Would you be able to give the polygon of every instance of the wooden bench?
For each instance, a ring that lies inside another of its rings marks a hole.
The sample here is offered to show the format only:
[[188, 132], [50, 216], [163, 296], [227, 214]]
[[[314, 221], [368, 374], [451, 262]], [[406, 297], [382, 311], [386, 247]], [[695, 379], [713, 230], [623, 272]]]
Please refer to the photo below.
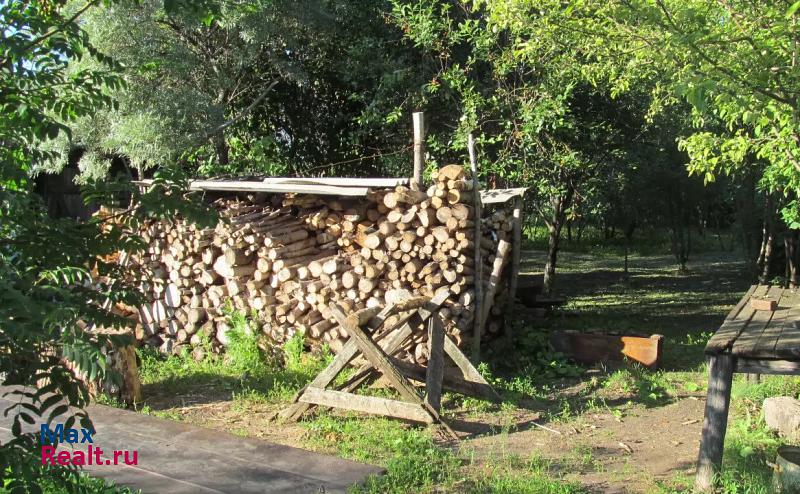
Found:
[[795, 375], [800, 375], [800, 292], [770, 285], [753, 285], [728, 315], [720, 328], [708, 342], [705, 351], [709, 364], [709, 382], [695, 486], [698, 490], [707, 491], [713, 489], [714, 476], [721, 467], [728, 416], [733, 373]]

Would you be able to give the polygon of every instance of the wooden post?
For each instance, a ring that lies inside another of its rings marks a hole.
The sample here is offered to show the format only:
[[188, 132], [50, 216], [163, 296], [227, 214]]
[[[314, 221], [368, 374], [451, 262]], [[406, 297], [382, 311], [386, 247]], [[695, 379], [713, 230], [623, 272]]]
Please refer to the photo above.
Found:
[[473, 332], [472, 351], [473, 362], [477, 365], [480, 360], [480, 348], [481, 340], [483, 300], [483, 291], [482, 262], [480, 244], [481, 246], [481, 217], [482, 219], [480, 192], [477, 170], [477, 163], [475, 149], [475, 142], [472, 132], [468, 136], [468, 147], [473, 183], [473, 190], [475, 217], [474, 246], [475, 244], [474, 261], [475, 299], [475, 311]]
[[488, 286], [484, 298], [484, 302], [482, 306], [481, 334], [486, 323], [493, 304], [493, 300], [497, 290], [501, 276], [503, 268], [505, 264], [510, 246], [509, 242], [503, 239], [498, 242], [498, 247], [493, 264]]
[[721, 469], [730, 400], [733, 373], [736, 363], [736, 358], [729, 354], [717, 354], [709, 357], [709, 375], [708, 390], [697, 469], [695, 485], [696, 490], [703, 492], [709, 492], [713, 490], [714, 477]]
[[414, 112], [412, 115], [413, 123], [414, 163], [413, 175], [411, 183], [413, 189], [417, 190], [421, 190], [422, 186], [422, 174], [424, 166], [425, 144], [424, 112]]
[[426, 375], [426, 401], [430, 407], [439, 412], [441, 408], [441, 396], [443, 376], [444, 354], [444, 330], [442, 322], [438, 314], [436, 314], [428, 320], [428, 340], [429, 358]]
[[512, 256], [512, 262], [509, 283], [509, 308], [512, 308], [515, 300], [518, 283], [518, 279], [520, 267], [521, 255], [521, 222], [522, 220], [521, 213], [523, 202], [523, 196], [520, 195], [514, 198], [513, 221]]

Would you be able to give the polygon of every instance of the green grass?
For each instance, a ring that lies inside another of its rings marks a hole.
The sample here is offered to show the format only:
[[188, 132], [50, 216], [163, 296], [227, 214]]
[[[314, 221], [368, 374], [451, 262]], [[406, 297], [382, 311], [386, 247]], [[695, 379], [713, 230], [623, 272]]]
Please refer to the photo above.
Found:
[[324, 348], [314, 354], [303, 351], [302, 337], [297, 336], [286, 343], [281, 355], [265, 355], [260, 346], [259, 337], [248, 329], [246, 317], [233, 314], [230, 318], [232, 325], [230, 332], [230, 344], [222, 356], [206, 353], [207, 357], [197, 362], [187, 352], [181, 355], [164, 357], [152, 349], [144, 348], [139, 351], [141, 363], [139, 371], [146, 395], [155, 393], [164, 395], [184, 393], [188, 390], [201, 388], [206, 392], [211, 391], [240, 401], [276, 403], [286, 401], [325, 367], [332, 357], [330, 351]]
[[0, 485], [0, 494], [32, 493], [37, 492], [44, 494], [71, 494], [76, 492], [90, 494], [137, 494], [141, 491], [118, 486], [113, 483], [97, 477], [93, 477], [79, 470], [69, 469], [61, 467], [42, 466], [36, 454], [25, 455], [16, 466], [2, 476], [2, 485]]
[[547, 462], [536, 458], [524, 461], [512, 456], [479, 462], [436, 444], [429, 430], [407, 426], [397, 421], [381, 418], [366, 418], [359, 416], [336, 416], [324, 414], [302, 424], [307, 430], [306, 445], [334, 452], [342, 457], [383, 466], [386, 470], [385, 475], [370, 477], [363, 486], [354, 487], [351, 492], [364, 494], [445, 492], [474, 493], [537, 493], [569, 494], [583, 492], [576, 484], [557, 478]]

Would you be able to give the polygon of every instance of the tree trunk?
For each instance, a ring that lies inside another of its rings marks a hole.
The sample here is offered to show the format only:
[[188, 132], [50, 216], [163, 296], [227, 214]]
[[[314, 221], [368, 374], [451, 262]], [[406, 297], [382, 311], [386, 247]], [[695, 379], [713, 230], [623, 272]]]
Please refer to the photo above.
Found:
[[544, 272], [543, 287], [543, 295], [549, 295], [552, 291], [554, 282], [556, 265], [557, 261], [557, 256], [561, 225], [558, 222], [548, 225], [548, 250], [547, 259]]
[[636, 228], [636, 222], [632, 221], [626, 225], [625, 232], [624, 230], [625, 246], [624, 272], [626, 279], [629, 274], [629, 258], [630, 246], [634, 232]]
[[214, 138], [214, 146], [218, 165], [222, 167], [226, 167], [229, 163], [229, 148], [223, 132], [220, 135]]
[[[758, 238], [759, 226], [759, 222], [756, 203], [756, 180], [753, 173], [746, 174], [741, 188], [737, 191], [736, 198], [736, 210], [737, 222], [739, 226], [744, 255], [748, 268], [751, 272], [754, 279], [757, 276], [760, 264], [752, 262], [759, 257], [759, 243]], [[731, 239], [731, 247], [733, 247], [733, 239]]]
[[760, 274], [759, 279], [759, 283], [764, 284], [768, 281], [770, 274], [770, 269], [772, 258], [774, 238], [772, 231], [768, 231], [764, 244], [763, 259], [763, 267]]
[[798, 287], [797, 258], [797, 247], [798, 239], [800, 236], [800, 230], [791, 230], [786, 233], [784, 241], [786, 260], [786, 275], [788, 287], [793, 289]]
[[564, 195], [551, 197], [552, 213], [552, 218], [547, 222], [548, 232], [548, 248], [547, 259], [544, 272], [543, 287], [543, 294], [547, 295], [551, 294], [554, 285], [558, 251], [561, 230], [565, 222], [566, 212], [571, 202], [574, 190], [570, 187]]

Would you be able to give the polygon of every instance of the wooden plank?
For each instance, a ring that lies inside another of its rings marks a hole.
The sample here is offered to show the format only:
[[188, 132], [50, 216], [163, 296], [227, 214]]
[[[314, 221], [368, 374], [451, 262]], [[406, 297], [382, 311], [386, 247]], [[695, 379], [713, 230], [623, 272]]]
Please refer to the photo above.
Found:
[[422, 184], [422, 174], [424, 166], [425, 144], [425, 137], [424, 116], [424, 112], [412, 112], [413, 128], [413, 176], [411, 181], [412, 187], [416, 190], [421, 190]]
[[[518, 283], [521, 260], [521, 241], [522, 219], [521, 213], [523, 202], [522, 195], [515, 197], [514, 201], [513, 218], [512, 249], [512, 260], [510, 277], [509, 282], [509, 309], [513, 308], [515, 302]], [[510, 334], [508, 330], [505, 333]]]
[[480, 193], [482, 204], [493, 204], [504, 203], [513, 198], [519, 197], [524, 195], [528, 188], [513, 188], [509, 189], [496, 189], [481, 191]]
[[430, 414], [419, 404], [410, 403], [378, 397], [358, 395], [339, 391], [327, 390], [315, 387], [308, 387], [301, 398], [303, 403], [325, 406], [356, 411], [364, 413], [395, 417], [402, 419], [425, 423], [433, 423], [434, 421]]
[[482, 332], [483, 314], [484, 309], [483, 306], [483, 264], [480, 246], [482, 233], [481, 229], [482, 207], [482, 201], [480, 191], [480, 185], [477, 172], [477, 161], [475, 149], [475, 143], [473, 134], [469, 132], [468, 139], [468, 149], [470, 161], [473, 184], [474, 198], [474, 217], [476, 218], [473, 237], [474, 245], [474, 279], [478, 281], [474, 284], [475, 298], [475, 304], [473, 324], [472, 353], [473, 361], [476, 363], [480, 361], [480, 350]]
[[307, 178], [297, 177], [270, 177], [262, 180], [262, 183], [267, 184], [323, 185], [330, 186], [353, 187], [382, 188], [396, 187], [398, 185], [408, 185], [411, 181], [406, 177], [388, 178], [363, 178], [341, 177], [311, 177]]
[[390, 358], [360, 327], [348, 325], [346, 315], [336, 303], [331, 302], [329, 306], [337, 322], [344, 327], [350, 336], [350, 341], [355, 341], [364, 357], [369, 361], [400, 394], [403, 398], [416, 404], [420, 404], [431, 416], [434, 422], [439, 422], [449, 435], [457, 440], [459, 439], [456, 433], [443, 421], [438, 412], [427, 404], [420, 396], [415, 388], [392, 363]]
[[773, 351], [774, 358], [794, 359], [795, 360], [800, 359], [800, 321], [795, 320], [788, 323], [784, 329]]
[[235, 191], [266, 192], [275, 193], [297, 193], [319, 195], [327, 195], [357, 197], [365, 197], [370, 189], [366, 187], [347, 187], [309, 184], [305, 185], [301, 184], [279, 183], [271, 184], [258, 181], [226, 181], [204, 180], [191, 181], [189, 188], [192, 190]]
[[778, 307], [773, 316], [772, 320], [751, 348], [742, 348], [737, 355], [747, 357], [772, 358], [776, 358], [775, 353], [776, 346], [785, 327], [795, 321], [800, 320], [800, 306], [798, 298], [796, 294], [790, 290], [784, 290], [782, 295], [778, 303]]
[[441, 396], [443, 376], [444, 354], [444, 330], [442, 322], [438, 314], [430, 318], [428, 322], [428, 349], [429, 357], [426, 374], [426, 402], [430, 407], [439, 412], [441, 408]]
[[[731, 352], [735, 355], [746, 355], [753, 349], [764, 332], [768, 327], [775, 313], [772, 311], [759, 310], [748, 303], [748, 308], [754, 312], [749, 323], [743, 329], [735, 340], [731, 343]], [[782, 287], [770, 286], [765, 296], [777, 299], [782, 296], [783, 291]]]
[[[415, 328], [421, 327], [428, 318], [439, 309], [441, 305], [449, 296], [449, 290], [441, 290], [424, 306], [409, 316], [399, 322], [393, 327], [387, 330], [388, 336], [381, 346], [388, 355], [393, 355], [400, 349], [407, 339], [413, 332]], [[367, 366], [359, 368], [354, 375], [342, 389], [352, 390], [357, 388], [373, 375], [374, 369]]]
[[[460, 369], [449, 368], [445, 368], [443, 372], [442, 389], [446, 391], [457, 393], [467, 396], [475, 397], [498, 403], [502, 401], [501, 399], [491, 386], [487, 384], [466, 380], [460, 374]], [[392, 357], [391, 359], [394, 365], [409, 379], [419, 382], [426, 382], [427, 373], [426, 368], [419, 365]]]
[[358, 346], [350, 339], [339, 352], [331, 363], [317, 375], [311, 383], [296, 393], [292, 400], [293, 404], [279, 412], [278, 417], [285, 420], [297, 420], [310, 408], [308, 404], [300, 402], [303, 395], [309, 387], [324, 388], [331, 384], [338, 374], [354, 359], [358, 352]]
[[752, 287], [732, 310], [720, 328], [712, 337], [707, 344], [705, 351], [706, 354], [717, 354], [729, 349], [731, 345], [750, 321], [750, 318], [756, 313], [749, 305], [748, 301], [751, 296], [763, 296], [767, 291], [769, 287], [762, 285]]
[[363, 355], [378, 371], [382, 373], [388, 382], [400, 393], [401, 397], [414, 403], [424, 403], [416, 389], [392, 364], [388, 356], [360, 327], [349, 324], [347, 316], [338, 304], [331, 302], [329, 306], [335, 319], [345, 330], [350, 337], [350, 341], [354, 341]]
[[738, 357], [737, 360], [736, 373], [762, 374], [783, 375], [800, 375], [800, 361], [755, 359], [745, 358]]
[[708, 390], [700, 449], [698, 459], [695, 486], [696, 490], [703, 492], [709, 492], [713, 490], [714, 477], [721, 467], [728, 416], [733, 370], [736, 364], [736, 357], [729, 354], [720, 354], [709, 357], [709, 377]]
[[777, 335], [771, 353], [768, 349], [768, 343], [765, 343], [764, 353], [759, 352], [754, 354], [753, 357], [764, 357], [782, 359], [796, 360], [800, 359], [800, 294], [794, 291], [790, 300], [791, 308], [789, 313], [781, 329], [781, 333]]
[[489, 280], [489, 284], [484, 297], [481, 314], [480, 333], [482, 334], [492, 307], [496, 292], [501, 280], [502, 273], [508, 254], [511, 244], [502, 238], [498, 244], [497, 250], [493, 264]]
[[759, 285], [751, 285], [747, 292], [745, 294], [727, 315], [724, 321], [729, 321], [735, 319], [748, 302], [751, 297], [757, 289], [758, 289]]
[[444, 341], [444, 351], [451, 359], [461, 371], [464, 378], [468, 381], [479, 383], [485, 385], [490, 389], [493, 396], [493, 401], [502, 401], [502, 399], [477, 370], [457, 346], [449, 337], [445, 336]]

